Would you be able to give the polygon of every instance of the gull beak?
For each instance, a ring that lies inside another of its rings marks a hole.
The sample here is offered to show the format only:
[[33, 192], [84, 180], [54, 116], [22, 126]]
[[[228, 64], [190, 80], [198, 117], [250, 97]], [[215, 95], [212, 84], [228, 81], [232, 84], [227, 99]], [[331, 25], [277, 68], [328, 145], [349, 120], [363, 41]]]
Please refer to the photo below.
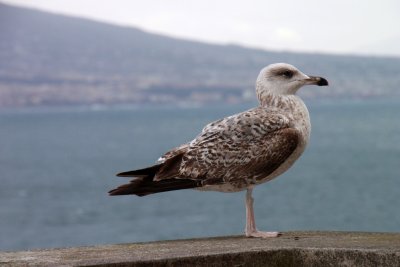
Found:
[[325, 78], [313, 76], [307, 76], [309, 77], [304, 80], [305, 82], [305, 84], [312, 85], [324, 86], [328, 86], [328, 82]]

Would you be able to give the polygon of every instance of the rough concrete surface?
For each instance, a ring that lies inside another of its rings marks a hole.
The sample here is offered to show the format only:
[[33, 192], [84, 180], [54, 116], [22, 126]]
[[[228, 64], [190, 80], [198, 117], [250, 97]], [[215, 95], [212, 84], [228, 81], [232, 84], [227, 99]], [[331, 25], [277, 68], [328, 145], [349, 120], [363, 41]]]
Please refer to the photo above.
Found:
[[0, 266], [286, 266], [396, 266], [400, 266], [400, 233], [330, 232], [284, 232], [280, 237], [267, 239], [247, 238], [241, 236], [221, 237], [125, 244], [85, 247], [64, 248], [13, 252], [0, 252]]

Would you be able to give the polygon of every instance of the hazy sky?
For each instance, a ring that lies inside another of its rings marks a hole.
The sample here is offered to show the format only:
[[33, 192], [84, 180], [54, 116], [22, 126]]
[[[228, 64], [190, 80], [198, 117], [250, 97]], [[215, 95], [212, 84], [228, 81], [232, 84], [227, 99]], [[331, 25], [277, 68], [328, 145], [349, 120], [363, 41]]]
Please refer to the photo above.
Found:
[[228, 0], [145, 0], [141, 1], [129, 0], [0, 0], [6, 3], [28, 6], [60, 13], [89, 18], [122, 25], [136, 26], [148, 31], [190, 39], [219, 43], [234, 43], [267, 49], [297, 51], [318, 52], [394, 55], [400, 56], [400, 1], [394, 0], [369, 1], [365, 0], [304, 0], [300, 1], [278, 0], [273, 1], [251, 0], [242, 1]]

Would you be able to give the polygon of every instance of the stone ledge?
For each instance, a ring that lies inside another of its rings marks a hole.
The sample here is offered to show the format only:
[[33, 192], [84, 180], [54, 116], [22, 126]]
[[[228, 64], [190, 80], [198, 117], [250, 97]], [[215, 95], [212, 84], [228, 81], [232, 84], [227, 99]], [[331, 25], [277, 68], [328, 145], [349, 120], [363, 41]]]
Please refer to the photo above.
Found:
[[242, 236], [221, 237], [139, 243], [53, 249], [12, 252], [0, 252], [0, 266], [286, 266], [400, 266], [400, 234], [396, 233], [330, 232], [284, 232], [282, 236], [276, 238], [266, 239], [246, 238]]

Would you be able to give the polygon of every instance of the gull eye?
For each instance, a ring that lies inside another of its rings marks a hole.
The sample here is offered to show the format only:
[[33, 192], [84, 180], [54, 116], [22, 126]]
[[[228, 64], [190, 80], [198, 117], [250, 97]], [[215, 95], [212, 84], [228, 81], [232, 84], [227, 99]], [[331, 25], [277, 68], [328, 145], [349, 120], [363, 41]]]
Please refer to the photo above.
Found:
[[282, 75], [286, 78], [292, 78], [293, 74], [294, 74], [293, 71], [289, 70], [286, 70], [282, 72]]

